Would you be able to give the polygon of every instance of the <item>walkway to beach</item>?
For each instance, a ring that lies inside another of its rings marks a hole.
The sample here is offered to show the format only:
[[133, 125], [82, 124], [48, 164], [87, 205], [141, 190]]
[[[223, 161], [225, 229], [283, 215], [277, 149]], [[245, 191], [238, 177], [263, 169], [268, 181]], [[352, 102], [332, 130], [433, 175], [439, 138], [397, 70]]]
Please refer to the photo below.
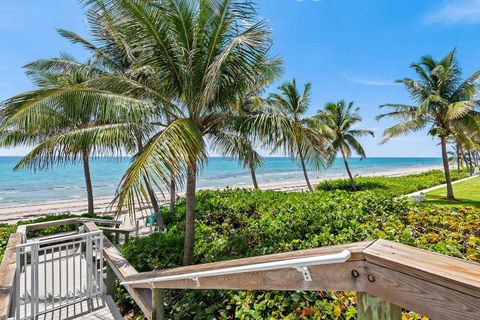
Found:
[[80, 234], [43, 241], [40, 237], [26, 242], [17, 253], [19, 277], [16, 284], [18, 290], [16, 299], [17, 303], [16, 308], [17, 319], [31, 319], [33, 314], [35, 319], [47, 319], [51, 320], [60, 319], [96, 319], [113, 320], [122, 318], [112, 298], [104, 293], [103, 274], [103, 243], [100, 238], [104, 234], [94, 235]]

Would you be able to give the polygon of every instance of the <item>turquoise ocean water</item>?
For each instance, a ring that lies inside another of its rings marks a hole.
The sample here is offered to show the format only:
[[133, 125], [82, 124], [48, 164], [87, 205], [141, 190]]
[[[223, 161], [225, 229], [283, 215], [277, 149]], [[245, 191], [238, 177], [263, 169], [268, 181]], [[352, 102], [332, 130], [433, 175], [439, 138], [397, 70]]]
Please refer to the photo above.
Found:
[[[83, 171], [81, 165], [73, 165], [61, 166], [49, 171], [35, 173], [28, 171], [12, 172], [14, 165], [19, 161], [20, 157], [0, 157], [0, 206], [9, 206], [17, 204], [36, 203], [47, 201], [85, 198]], [[223, 158], [211, 158], [208, 164], [203, 170], [198, 180], [198, 188], [237, 187], [244, 187], [252, 185], [249, 171], [244, 169], [234, 161]], [[354, 159], [349, 160], [353, 174], [369, 174], [381, 172], [393, 172], [407, 168], [421, 169], [434, 166], [441, 165], [441, 158], [369, 158], [364, 160]], [[112, 196], [122, 176], [129, 164], [129, 159], [114, 160], [108, 159], [94, 159], [91, 164], [94, 193], [95, 197]], [[303, 175], [298, 164], [293, 162], [288, 158], [266, 158], [264, 166], [257, 171], [257, 180], [261, 183], [271, 183], [302, 179]], [[318, 172], [311, 170], [309, 175], [313, 179], [346, 177], [343, 161], [337, 159], [331, 168]]]

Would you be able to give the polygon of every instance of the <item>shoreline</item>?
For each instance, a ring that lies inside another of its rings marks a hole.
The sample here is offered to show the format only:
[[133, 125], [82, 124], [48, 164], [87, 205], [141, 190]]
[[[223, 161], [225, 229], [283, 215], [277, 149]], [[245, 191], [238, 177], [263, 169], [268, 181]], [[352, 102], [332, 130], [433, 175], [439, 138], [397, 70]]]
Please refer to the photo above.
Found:
[[[74, 200], [60, 200], [32, 203], [23, 203], [12, 204], [4, 207], [0, 207], [0, 223], [13, 224], [20, 220], [27, 219], [32, 219], [52, 215], [68, 214], [81, 215], [87, 211], [86, 199], [76, 199]], [[260, 190], [269, 190], [289, 192], [302, 192], [308, 190], [304, 180], [283, 180], [280, 182], [259, 183]], [[395, 177], [424, 172], [430, 170], [441, 169], [441, 166], [426, 166], [421, 168], [405, 168], [387, 171], [383, 171], [362, 175], [358, 175], [358, 177], [376, 176]], [[99, 214], [111, 215], [113, 212], [109, 207], [113, 197], [99, 197], [94, 199], [95, 211]], [[311, 179], [311, 184], [315, 185], [324, 180], [339, 179], [344, 179], [344, 177], [322, 178]], [[219, 190], [229, 188], [240, 188], [237, 186], [233, 185], [219, 188], [200, 188], [197, 190]], [[159, 195], [159, 201], [163, 206], [169, 203]], [[124, 222], [126, 222], [126, 214], [122, 214]], [[183, 196], [183, 192], [179, 192], [178, 196]], [[243, 188], [251, 188], [251, 186], [240, 187]]]

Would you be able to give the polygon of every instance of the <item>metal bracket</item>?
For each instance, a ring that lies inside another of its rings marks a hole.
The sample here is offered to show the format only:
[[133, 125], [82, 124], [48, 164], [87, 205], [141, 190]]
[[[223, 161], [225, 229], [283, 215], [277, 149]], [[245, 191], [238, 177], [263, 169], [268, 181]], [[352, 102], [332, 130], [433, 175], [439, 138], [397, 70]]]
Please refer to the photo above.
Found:
[[198, 277], [195, 277], [191, 279], [195, 282], [196, 286], [196, 287], [200, 287], [200, 282]]
[[301, 272], [305, 282], [306, 281], [311, 282], [312, 280], [311, 275], [309, 271], [308, 267], [304, 266], [302, 267], [298, 267], [294, 268], [299, 272]]

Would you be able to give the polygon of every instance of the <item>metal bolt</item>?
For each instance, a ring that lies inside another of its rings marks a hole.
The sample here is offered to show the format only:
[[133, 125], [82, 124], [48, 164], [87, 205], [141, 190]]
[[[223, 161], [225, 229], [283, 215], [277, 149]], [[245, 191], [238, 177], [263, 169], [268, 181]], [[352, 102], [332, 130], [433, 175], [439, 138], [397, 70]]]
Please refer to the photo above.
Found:
[[360, 275], [358, 271], [357, 270], [353, 270], [352, 269], [351, 274], [354, 278], [358, 278]]
[[370, 274], [367, 276], [368, 281], [373, 282], [377, 281], [376, 280], [374, 275]]

